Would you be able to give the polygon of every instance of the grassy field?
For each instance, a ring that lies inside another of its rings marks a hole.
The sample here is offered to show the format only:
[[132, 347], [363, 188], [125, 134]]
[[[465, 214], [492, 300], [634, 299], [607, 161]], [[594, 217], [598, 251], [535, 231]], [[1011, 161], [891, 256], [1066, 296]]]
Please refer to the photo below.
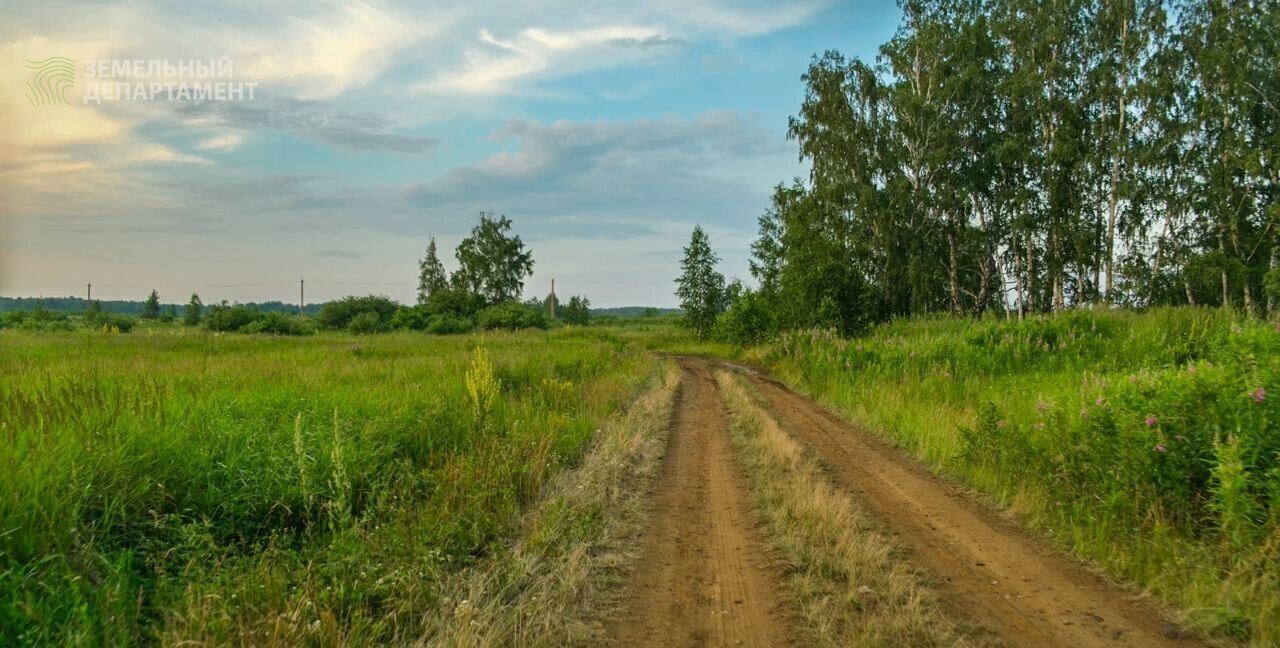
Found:
[[292, 338], [184, 333], [176, 327], [124, 334], [0, 332], [0, 616], [0, 645], [125, 645], [141, 643], [334, 644], [411, 643], [427, 631], [424, 612], [451, 595], [445, 586], [516, 533], [523, 510], [563, 468], [579, 464], [598, 428], [661, 373], [660, 364], [638, 344], [605, 329], [437, 338], [413, 334]]
[[754, 351], [751, 356], [869, 429], [888, 438], [945, 472], [957, 475], [1114, 576], [1153, 591], [1181, 608], [1188, 624], [1261, 646], [1280, 642], [1280, 325], [1244, 319], [1228, 311], [1184, 308], [1145, 313], [1082, 311], [1018, 322], [939, 319], [902, 321], [879, 327], [863, 339], [845, 340], [820, 332], [784, 335], [776, 344]]

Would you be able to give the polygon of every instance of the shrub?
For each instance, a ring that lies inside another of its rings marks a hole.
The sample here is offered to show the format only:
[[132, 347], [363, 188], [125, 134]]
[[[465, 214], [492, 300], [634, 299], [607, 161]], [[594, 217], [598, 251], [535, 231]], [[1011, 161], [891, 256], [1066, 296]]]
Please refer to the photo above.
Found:
[[[386, 296], [370, 295], [367, 296], [349, 296], [342, 299], [325, 303], [321, 308], [317, 316], [317, 321], [322, 327], [336, 330], [349, 328], [355, 318], [366, 314], [372, 314], [377, 322], [375, 328], [382, 331], [390, 324], [401, 306]], [[366, 323], [371, 318], [365, 318]], [[367, 323], [361, 327], [368, 327]]]
[[348, 331], [355, 334], [368, 334], [377, 333], [383, 331], [386, 327], [380, 318], [378, 313], [371, 311], [367, 311], [357, 315], [350, 320], [347, 326]]
[[541, 310], [519, 302], [508, 302], [483, 309], [478, 316], [478, 323], [481, 328], [486, 330], [499, 329], [507, 329], [512, 330], [528, 328], [547, 328], [546, 316]]
[[560, 317], [567, 323], [577, 325], [589, 325], [592, 317], [591, 313], [589, 300], [584, 296], [573, 295], [570, 299], [567, 305], [562, 308], [560, 312]]
[[757, 293], [744, 289], [717, 321], [717, 334], [722, 340], [741, 345], [753, 345], [765, 341], [773, 333], [774, 323], [770, 308], [763, 297]]
[[204, 319], [204, 325], [208, 330], [218, 332], [232, 332], [239, 331], [261, 318], [262, 314], [258, 311], [242, 305], [228, 305], [225, 301], [210, 308]]
[[448, 334], [460, 334], [467, 333], [473, 330], [475, 326], [473, 322], [466, 318], [447, 314], [445, 315], [437, 315], [430, 318], [426, 327], [426, 331], [430, 333], [443, 335]]
[[425, 330], [428, 326], [430, 315], [424, 304], [411, 307], [400, 307], [391, 319], [390, 326], [396, 329]]
[[257, 333], [275, 335], [299, 336], [312, 334], [314, 331], [307, 321], [300, 317], [288, 315], [277, 312], [270, 312], [261, 315], [258, 319], [240, 329], [240, 332], [253, 334]]

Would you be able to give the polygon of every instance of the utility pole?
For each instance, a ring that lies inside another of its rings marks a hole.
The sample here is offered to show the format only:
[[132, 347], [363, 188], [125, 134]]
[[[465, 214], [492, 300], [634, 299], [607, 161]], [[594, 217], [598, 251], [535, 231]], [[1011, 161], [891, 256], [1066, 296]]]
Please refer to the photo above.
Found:
[[87, 302], [92, 303], [92, 283], [87, 283]]
[[300, 316], [304, 314], [305, 304], [305, 279], [300, 279], [300, 290], [299, 313]]
[[550, 309], [550, 318], [555, 320], [555, 315], [556, 305], [557, 299], [555, 291], [555, 280], [556, 279], [552, 278], [551, 283], [551, 294], [549, 299]]

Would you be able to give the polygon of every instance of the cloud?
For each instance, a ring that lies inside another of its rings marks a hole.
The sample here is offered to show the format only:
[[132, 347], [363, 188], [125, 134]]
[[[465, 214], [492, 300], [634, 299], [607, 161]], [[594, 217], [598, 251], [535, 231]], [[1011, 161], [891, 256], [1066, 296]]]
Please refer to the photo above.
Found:
[[243, 137], [235, 133], [207, 138], [196, 144], [196, 149], [201, 150], [228, 151], [236, 149], [243, 143]]
[[651, 60], [689, 45], [684, 39], [661, 33], [654, 28], [618, 25], [576, 30], [554, 30], [543, 28], [527, 28], [520, 31], [510, 40], [500, 40], [487, 29], [480, 29], [476, 39], [465, 52], [463, 65], [457, 69], [443, 71], [432, 79], [415, 85], [413, 89], [420, 92], [482, 94], [506, 93], [518, 89], [517, 82], [541, 76], [559, 76]]
[[324, 102], [284, 98], [252, 103], [207, 103], [183, 105], [179, 109], [180, 113], [193, 123], [204, 126], [212, 125], [242, 129], [272, 128], [290, 131], [349, 150], [415, 154], [424, 154], [432, 151], [438, 144], [437, 138], [393, 132], [395, 126], [389, 118], [381, 113], [340, 109]]

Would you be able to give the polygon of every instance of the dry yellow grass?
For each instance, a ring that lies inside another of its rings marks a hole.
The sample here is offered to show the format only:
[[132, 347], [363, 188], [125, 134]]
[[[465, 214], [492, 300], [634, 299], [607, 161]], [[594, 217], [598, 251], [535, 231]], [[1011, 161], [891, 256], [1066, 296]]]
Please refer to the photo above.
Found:
[[446, 586], [451, 593], [440, 605], [425, 612], [424, 631], [416, 645], [467, 648], [495, 646], [551, 646], [596, 645], [603, 641], [602, 621], [631, 560], [630, 554], [644, 517], [645, 495], [659, 468], [669, 416], [680, 377], [678, 368], [669, 363], [663, 376], [623, 414], [606, 424], [580, 467], [562, 474], [549, 488], [547, 496], [525, 516], [518, 540], [508, 549], [459, 574]]
[[732, 418], [735, 448], [744, 466], [772, 544], [788, 564], [787, 586], [800, 619], [799, 625], [808, 646], [947, 646], [974, 644], [940, 608], [936, 597], [909, 565], [895, 558], [895, 545], [877, 530], [848, 494], [836, 488], [822, 473], [820, 467], [756, 402], [734, 374], [720, 370], [715, 374]]

